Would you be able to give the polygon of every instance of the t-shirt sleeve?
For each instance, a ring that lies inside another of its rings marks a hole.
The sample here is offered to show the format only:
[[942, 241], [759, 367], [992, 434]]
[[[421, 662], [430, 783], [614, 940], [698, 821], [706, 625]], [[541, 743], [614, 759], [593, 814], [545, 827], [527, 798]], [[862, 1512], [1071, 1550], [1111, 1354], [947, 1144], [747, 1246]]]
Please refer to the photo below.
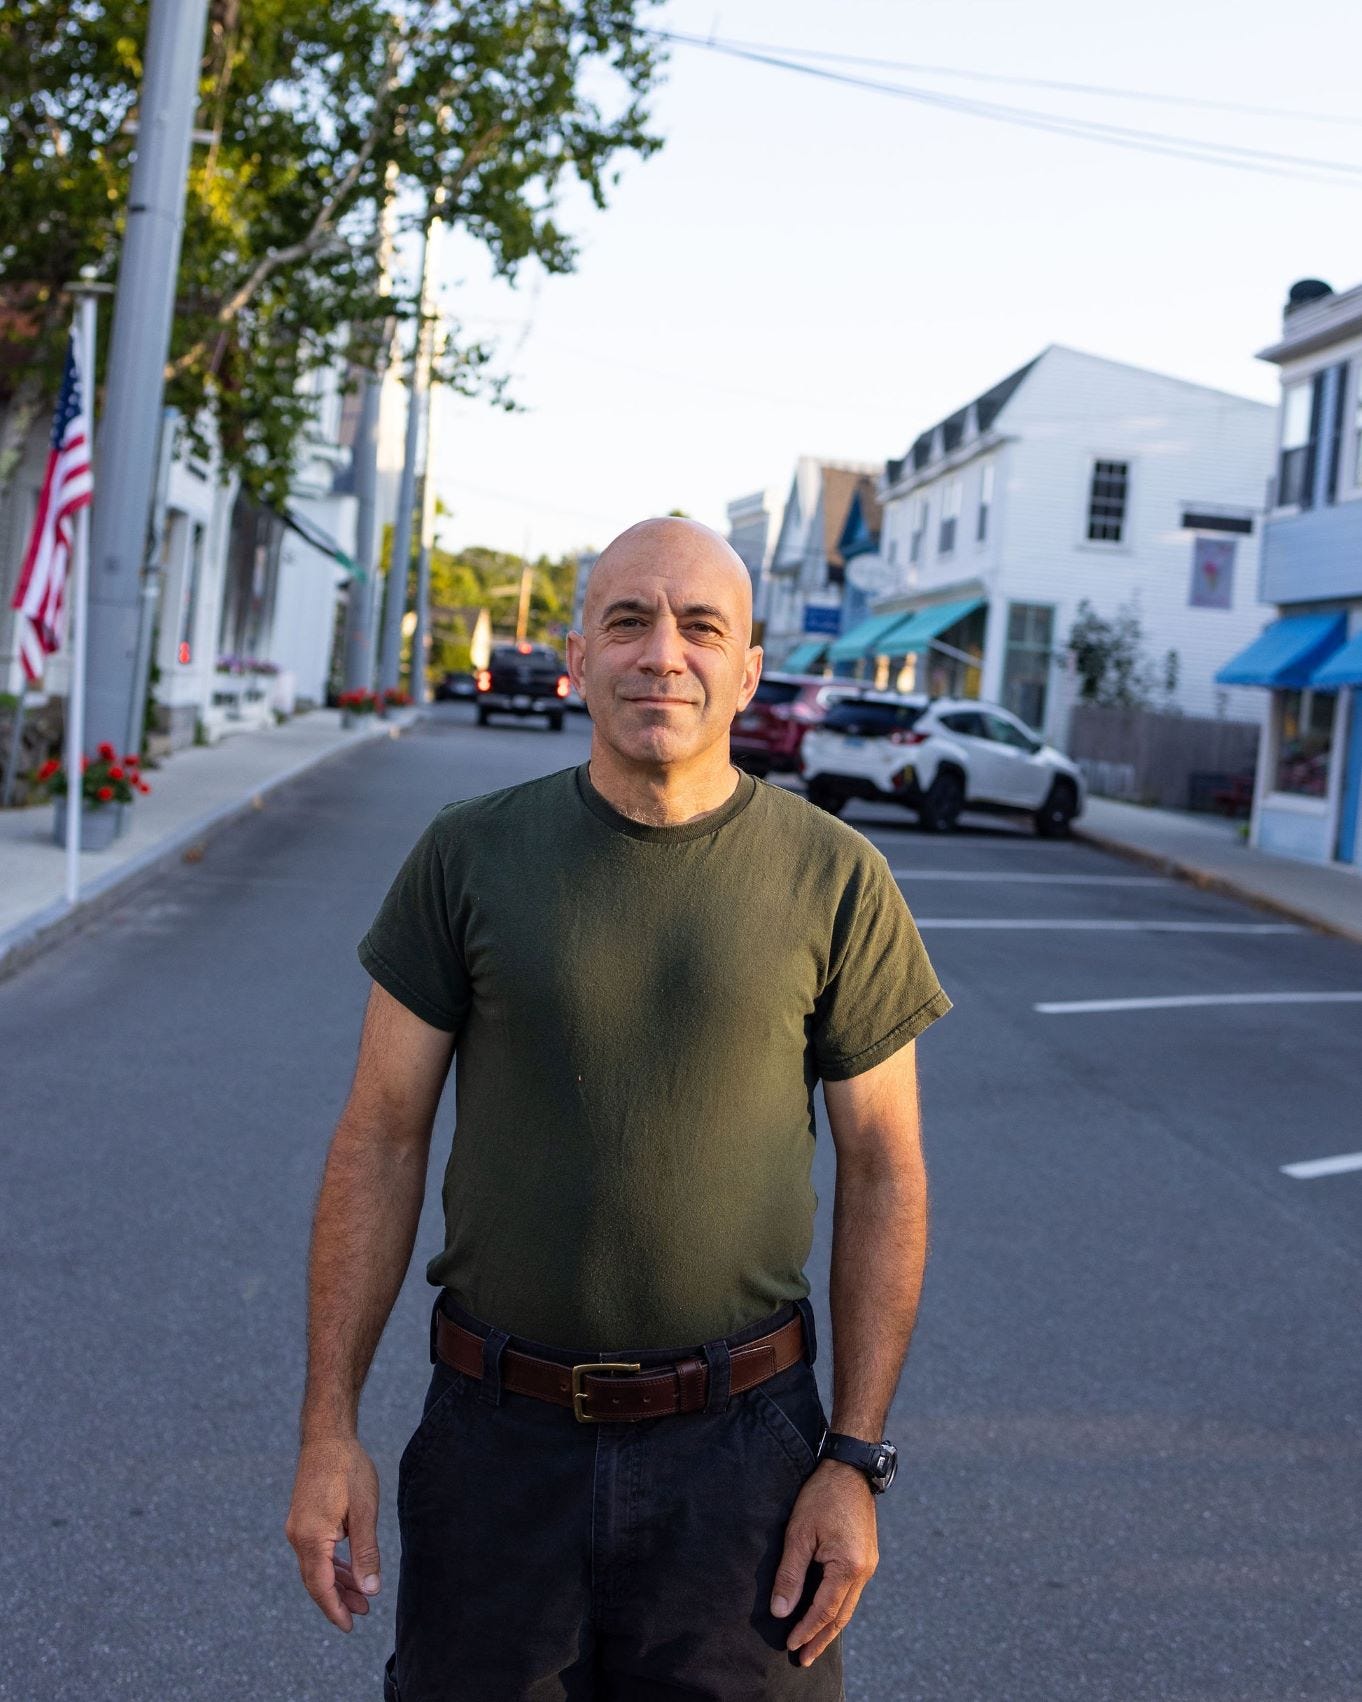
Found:
[[426, 1023], [447, 1032], [458, 1033], [470, 1002], [470, 985], [456, 929], [451, 920], [449, 890], [441, 844], [440, 819], [436, 818], [421, 836], [405, 860], [357, 951], [369, 976]]
[[819, 1076], [828, 1080], [847, 1080], [877, 1065], [923, 1032], [931, 1023], [951, 1009], [951, 1001], [942, 990], [907, 905], [883, 857], [874, 853], [857, 873], [857, 888], [834, 938], [828, 981], [814, 1009], [813, 1045]]

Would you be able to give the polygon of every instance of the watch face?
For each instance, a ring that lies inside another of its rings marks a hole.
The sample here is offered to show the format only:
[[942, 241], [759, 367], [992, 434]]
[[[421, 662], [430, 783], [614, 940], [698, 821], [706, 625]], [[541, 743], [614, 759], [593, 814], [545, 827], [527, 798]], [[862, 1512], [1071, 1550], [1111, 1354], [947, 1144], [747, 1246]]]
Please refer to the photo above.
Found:
[[873, 1479], [874, 1487], [881, 1493], [892, 1484], [897, 1471], [897, 1451], [892, 1443], [885, 1441], [880, 1446], [878, 1451], [879, 1457]]

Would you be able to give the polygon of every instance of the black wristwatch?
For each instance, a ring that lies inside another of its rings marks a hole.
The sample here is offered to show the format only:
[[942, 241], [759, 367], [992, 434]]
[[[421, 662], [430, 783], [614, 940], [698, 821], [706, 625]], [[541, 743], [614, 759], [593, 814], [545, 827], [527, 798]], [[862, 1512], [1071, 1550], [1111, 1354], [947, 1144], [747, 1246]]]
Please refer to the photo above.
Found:
[[893, 1481], [897, 1467], [897, 1452], [893, 1444], [887, 1440], [871, 1443], [844, 1434], [826, 1432], [819, 1453], [819, 1459], [833, 1459], [856, 1467], [864, 1473], [874, 1494], [883, 1493]]

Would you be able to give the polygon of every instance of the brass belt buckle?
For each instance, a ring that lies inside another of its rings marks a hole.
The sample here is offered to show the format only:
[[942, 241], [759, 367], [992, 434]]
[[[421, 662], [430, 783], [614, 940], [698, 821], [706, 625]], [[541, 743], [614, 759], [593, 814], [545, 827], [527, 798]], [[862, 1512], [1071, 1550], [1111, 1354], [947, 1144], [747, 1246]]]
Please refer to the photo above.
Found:
[[571, 1383], [574, 1418], [580, 1423], [607, 1422], [586, 1412], [584, 1407], [590, 1393], [582, 1387], [582, 1380], [586, 1373], [617, 1372], [639, 1372], [642, 1368], [640, 1363], [608, 1362], [589, 1362], [571, 1367]]

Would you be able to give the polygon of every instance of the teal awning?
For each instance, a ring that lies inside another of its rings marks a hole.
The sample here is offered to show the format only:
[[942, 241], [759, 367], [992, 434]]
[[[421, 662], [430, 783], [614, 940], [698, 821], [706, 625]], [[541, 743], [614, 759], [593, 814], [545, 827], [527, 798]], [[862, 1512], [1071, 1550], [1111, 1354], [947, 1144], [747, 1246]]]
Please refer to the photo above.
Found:
[[808, 671], [821, 663], [830, 642], [825, 638], [801, 643], [789, 654], [781, 665], [781, 671], [798, 673]]
[[1330, 691], [1345, 687], [1362, 688], [1362, 633], [1361, 631], [1330, 657], [1314, 674], [1310, 682], [1314, 689]]
[[1346, 634], [1346, 617], [1342, 612], [1288, 616], [1273, 622], [1242, 652], [1215, 674], [1216, 682], [1228, 685], [1253, 685], [1274, 688], [1301, 688], [1311, 685], [1314, 674], [1343, 645]]
[[900, 610], [890, 614], [873, 615], [855, 625], [851, 630], [834, 641], [829, 652], [829, 658], [833, 663], [854, 661], [863, 657], [883, 653], [878, 641], [886, 633], [905, 619], [904, 611]]
[[982, 606], [987, 599], [975, 598], [927, 606], [901, 619], [903, 624], [885, 634], [880, 653], [898, 656], [916, 653], [926, 648], [931, 641]]

